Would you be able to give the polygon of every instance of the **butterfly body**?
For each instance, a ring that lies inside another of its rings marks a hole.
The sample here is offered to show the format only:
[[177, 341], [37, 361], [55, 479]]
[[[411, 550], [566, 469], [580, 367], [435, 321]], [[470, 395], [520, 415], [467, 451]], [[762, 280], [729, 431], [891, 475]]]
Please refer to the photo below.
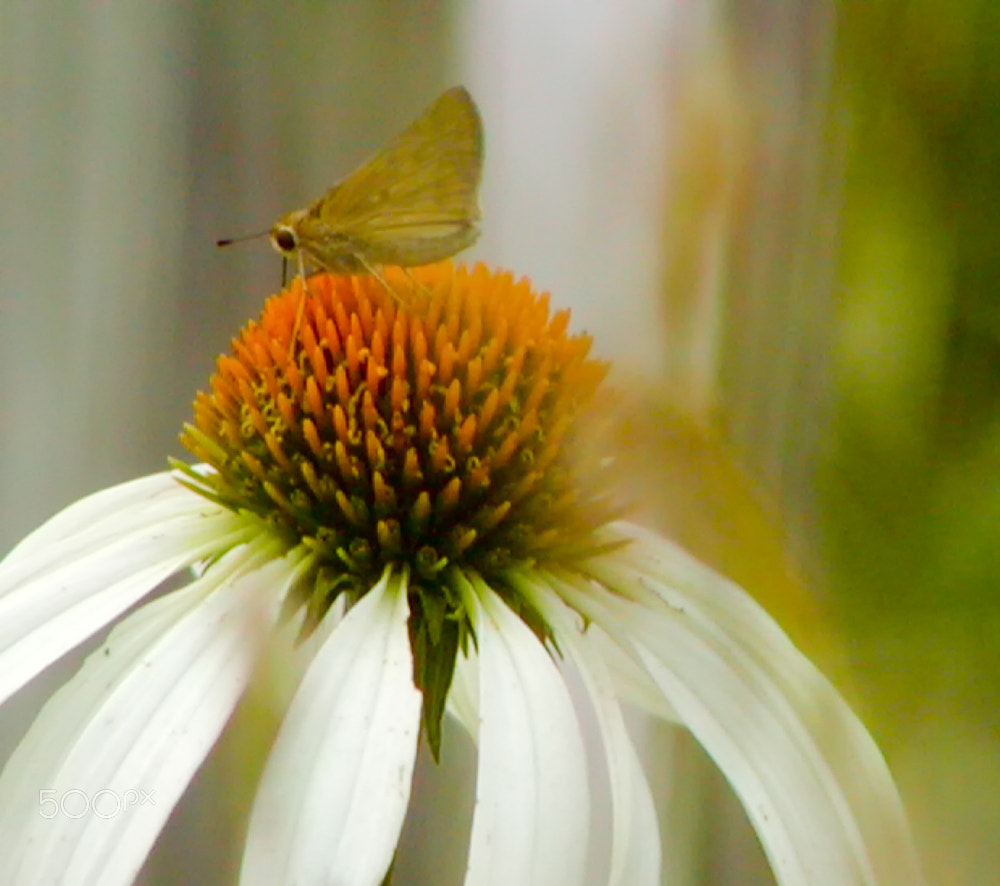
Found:
[[310, 206], [284, 215], [268, 233], [273, 247], [287, 257], [333, 272], [358, 273], [386, 265], [413, 267], [445, 259], [473, 244], [479, 235], [478, 222], [481, 216], [476, 198], [482, 167], [482, 127], [477, 108], [465, 88], [457, 87], [445, 93], [377, 155], [336, 184]]

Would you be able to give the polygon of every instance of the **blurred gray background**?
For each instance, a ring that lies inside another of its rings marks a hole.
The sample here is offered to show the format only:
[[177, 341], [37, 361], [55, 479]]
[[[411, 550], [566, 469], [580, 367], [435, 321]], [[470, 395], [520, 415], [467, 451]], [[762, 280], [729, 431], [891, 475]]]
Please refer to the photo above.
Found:
[[[501, 0], [472, 4], [439, 2], [9, 3], [0, 12], [0, 552], [60, 508], [88, 492], [163, 468], [216, 356], [280, 283], [280, 261], [264, 240], [217, 250], [215, 239], [266, 230], [279, 215], [310, 202], [404, 126], [444, 89], [461, 81], [476, 95], [486, 125], [483, 238], [467, 256], [527, 274], [596, 337], [598, 353], [614, 359], [626, 415], [619, 424], [648, 517], [750, 589], [849, 695], [885, 750], [913, 813], [934, 882], [984, 883], [999, 864], [1000, 756], [997, 566], [1000, 339], [997, 256], [1000, 104], [995, 68], [1000, 20], [988, 0], [955, 3], [716, 2]], [[711, 766], [683, 734], [653, 729], [645, 736], [663, 802], [667, 883], [769, 883], [754, 837]], [[142, 874], [146, 884], [230, 882], [239, 851], [240, 749], [226, 737]], [[460, 882], [466, 812], [453, 812], [470, 804], [471, 790], [424, 766], [418, 780], [419, 810], [438, 802], [455, 825], [428, 835], [410, 822], [398, 882]], [[0, 751], [11, 747], [48, 691], [76, 667], [67, 660], [2, 709]], [[467, 748], [448, 764], [469, 775]]]

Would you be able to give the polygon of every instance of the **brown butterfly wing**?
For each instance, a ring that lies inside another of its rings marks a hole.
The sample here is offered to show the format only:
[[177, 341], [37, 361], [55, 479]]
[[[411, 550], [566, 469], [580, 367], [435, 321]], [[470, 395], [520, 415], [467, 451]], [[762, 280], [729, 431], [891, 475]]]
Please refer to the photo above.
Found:
[[430, 108], [367, 163], [340, 182], [310, 208], [306, 248], [323, 264], [324, 240], [335, 253], [352, 252], [369, 264], [393, 264], [414, 266], [443, 259], [468, 246], [479, 236], [476, 224], [480, 217], [477, 194], [482, 169], [483, 139], [480, 115], [466, 89], [457, 86], [442, 95]]

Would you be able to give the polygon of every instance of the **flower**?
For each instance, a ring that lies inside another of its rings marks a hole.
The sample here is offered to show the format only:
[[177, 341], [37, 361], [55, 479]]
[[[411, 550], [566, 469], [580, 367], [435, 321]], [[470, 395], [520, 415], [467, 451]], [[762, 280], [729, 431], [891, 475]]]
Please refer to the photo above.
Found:
[[[591, 815], [588, 769], [602, 765], [611, 788], [612, 822], [606, 881], [617, 884], [659, 883], [660, 847], [651, 792], [623, 719], [623, 700], [686, 726], [714, 759], [739, 795], [781, 884], [919, 883], [920, 877], [898, 794], [875, 744], [839, 695], [747, 594], [653, 533], [617, 519], [602, 462], [575, 466], [573, 442], [607, 368], [589, 356], [590, 338], [568, 335], [568, 313], [550, 316], [547, 299], [510, 275], [443, 264], [409, 272], [388, 268], [384, 278], [317, 275], [268, 301], [259, 324], [248, 324], [196, 406], [182, 441], [202, 461], [96, 493], [68, 508], [26, 538], [0, 565], [0, 702], [63, 654], [126, 613], [73, 677], [48, 702], [0, 774], [0, 882], [131, 882], [178, 799], [225, 726], [268, 647], [304, 660], [303, 671], [270, 749], [250, 819], [240, 882], [378, 884], [389, 871], [406, 812], [419, 739], [439, 755], [444, 712], [461, 722], [478, 745], [477, 796], [469, 846], [467, 883], [574, 884], [584, 880]], [[584, 747], [581, 713], [599, 724], [601, 755]], [[170, 576], [187, 577], [179, 589], [150, 594]], [[298, 338], [290, 342], [302, 298], [305, 315]], [[567, 674], [585, 690], [571, 697]]]

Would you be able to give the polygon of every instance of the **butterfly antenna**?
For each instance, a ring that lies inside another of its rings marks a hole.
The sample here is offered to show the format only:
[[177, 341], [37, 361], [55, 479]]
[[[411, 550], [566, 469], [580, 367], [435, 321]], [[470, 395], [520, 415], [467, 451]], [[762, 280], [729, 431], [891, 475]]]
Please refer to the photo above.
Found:
[[249, 241], [260, 238], [269, 234], [269, 231], [262, 231], [257, 233], [233, 238], [227, 238], [216, 240], [216, 247], [224, 247], [232, 244]]

